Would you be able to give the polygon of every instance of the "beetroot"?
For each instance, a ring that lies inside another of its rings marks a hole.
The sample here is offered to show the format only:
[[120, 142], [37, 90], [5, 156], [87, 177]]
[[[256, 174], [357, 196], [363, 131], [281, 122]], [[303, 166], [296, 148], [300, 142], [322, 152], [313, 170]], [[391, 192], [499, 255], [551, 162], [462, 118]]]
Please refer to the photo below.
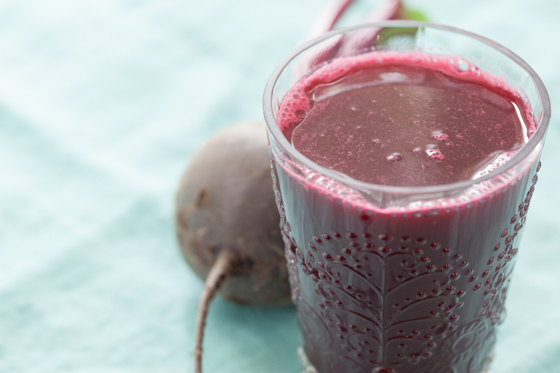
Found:
[[185, 172], [178, 191], [176, 202], [176, 229], [182, 252], [188, 264], [201, 279], [207, 279], [199, 303], [199, 313], [196, 329], [196, 371], [200, 372], [203, 330], [209, 303], [216, 292], [228, 300], [245, 305], [264, 306], [276, 306], [290, 304], [290, 291], [279, 224], [280, 220], [273, 193], [267, 137], [264, 123], [242, 123], [225, 129], [214, 136], [193, 155]]

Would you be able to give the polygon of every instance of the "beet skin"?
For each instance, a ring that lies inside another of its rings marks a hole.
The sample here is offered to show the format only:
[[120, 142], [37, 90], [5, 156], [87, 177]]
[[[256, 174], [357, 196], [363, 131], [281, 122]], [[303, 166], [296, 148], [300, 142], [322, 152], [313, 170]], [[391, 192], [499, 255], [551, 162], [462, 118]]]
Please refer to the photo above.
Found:
[[232, 262], [231, 273], [226, 275], [217, 292], [226, 299], [240, 304], [259, 306], [278, 306], [290, 303], [290, 292], [279, 223], [280, 219], [275, 202], [270, 171], [270, 163], [265, 125], [259, 123], [243, 123], [226, 128], [213, 137], [193, 155], [183, 176], [176, 199], [176, 229], [183, 255], [192, 269], [201, 279], [205, 279], [220, 253], [229, 249], [234, 255], [230, 256]]

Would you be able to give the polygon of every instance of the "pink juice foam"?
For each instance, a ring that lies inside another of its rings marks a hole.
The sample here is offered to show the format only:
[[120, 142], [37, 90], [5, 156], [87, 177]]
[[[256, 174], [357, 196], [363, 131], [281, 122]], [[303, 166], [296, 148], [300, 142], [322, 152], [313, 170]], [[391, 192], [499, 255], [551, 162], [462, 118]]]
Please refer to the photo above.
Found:
[[[540, 166], [537, 152], [533, 152], [523, 165], [503, 173], [499, 179], [485, 180], [450, 197], [406, 202], [403, 206], [383, 205], [340, 183], [286, 157], [272, 146], [273, 178], [285, 244], [293, 296], [303, 336], [303, 348], [309, 360], [319, 373], [357, 372], [378, 373], [479, 373], [485, 368], [495, 341], [495, 326], [503, 318], [503, 307], [527, 212]], [[534, 134], [535, 126], [529, 108], [520, 94], [500, 79], [476, 68], [465, 61], [414, 53], [378, 53], [333, 61], [300, 80], [285, 97], [278, 112], [278, 126], [298, 151], [317, 164], [360, 181], [393, 186], [421, 186], [445, 184], [477, 178], [504, 164]]]
[[497, 78], [483, 74], [477, 68], [469, 68], [467, 62], [410, 54], [408, 59], [401, 55], [388, 53], [382, 58], [354, 58], [324, 66], [310, 76], [303, 79], [290, 91], [282, 103], [278, 118], [279, 125], [286, 137], [298, 151], [320, 166], [338, 171], [358, 180], [376, 184], [403, 186], [414, 186], [446, 184], [479, 177], [504, 163], [525, 143], [535, 130], [534, 122], [526, 113], [530, 112], [517, 92]]

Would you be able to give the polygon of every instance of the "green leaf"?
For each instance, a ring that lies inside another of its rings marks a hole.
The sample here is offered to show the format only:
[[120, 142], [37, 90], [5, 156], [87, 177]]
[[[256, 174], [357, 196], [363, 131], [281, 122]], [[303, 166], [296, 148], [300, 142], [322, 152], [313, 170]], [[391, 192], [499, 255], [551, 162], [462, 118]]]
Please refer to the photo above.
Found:
[[428, 18], [426, 14], [420, 10], [414, 9], [410, 9], [406, 7], [404, 9], [405, 15], [405, 19], [421, 21], [428, 21]]

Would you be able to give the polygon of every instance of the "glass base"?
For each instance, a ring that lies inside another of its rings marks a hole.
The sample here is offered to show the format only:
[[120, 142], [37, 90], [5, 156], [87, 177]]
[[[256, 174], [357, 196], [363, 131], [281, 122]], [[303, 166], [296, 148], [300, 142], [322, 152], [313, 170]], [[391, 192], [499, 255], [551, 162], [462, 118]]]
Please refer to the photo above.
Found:
[[[315, 367], [310, 363], [304, 350], [301, 346], [297, 349], [298, 356], [303, 366], [303, 369], [301, 373], [318, 373]], [[492, 373], [490, 366], [495, 354], [494, 350], [493, 349], [489, 356], [486, 363], [486, 368], [485, 368], [479, 373]]]
[[309, 361], [303, 347], [300, 346], [297, 351], [298, 355], [299, 358], [303, 366], [303, 369], [301, 373], [317, 373], [317, 371]]

